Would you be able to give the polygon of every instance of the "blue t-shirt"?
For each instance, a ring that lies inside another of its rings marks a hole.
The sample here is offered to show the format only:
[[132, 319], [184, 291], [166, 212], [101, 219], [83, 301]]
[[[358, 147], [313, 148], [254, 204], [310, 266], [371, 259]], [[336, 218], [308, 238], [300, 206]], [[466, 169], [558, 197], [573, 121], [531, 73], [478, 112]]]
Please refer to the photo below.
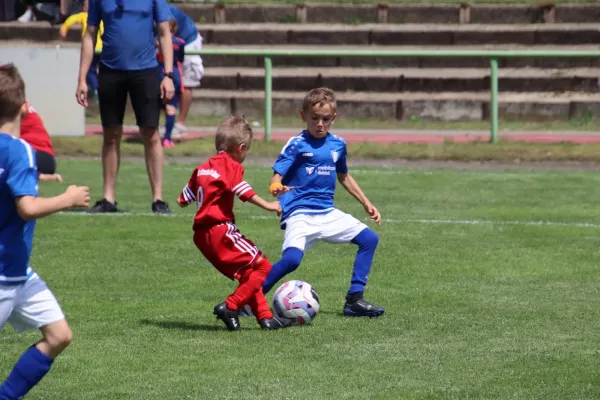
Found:
[[191, 17], [190, 17], [181, 10], [173, 5], [169, 5], [169, 7], [171, 14], [176, 21], [178, 26], [177, 36], [183, 38], [186, 45], [190, 44], [197, 39], [199, 33], [194, 22]]
[[169, 20], [171, 15], [169, 8], [165, 0], [89, 0], [88, 25], [99, 27], [100, 21], [104, 21], [103, 48], [101, 55], [101, 62], [109, 68], [119, 70], [139, 70], [157, 67], [154, 42], [155, 24]]
[[282, 195], [278, 198], [283, 210], [281, 218], [281, 226], [285, 230], [285, 221], [291, 216], [297, 214], [316, 214], [327, 213], [335, 209], [334, 202], [334, 196], [337, 178], [337, 173], [347, 173], [346, 157], [347, 153], [345, 140], [331, 133], [321, 139], [314, 138], [308, 131], [304, 131], [292, 138], [286, 143], [273, 167], [273, 171], [283, 176], [282, 183], [287, 186], [293, 186], [294, 189]]
[[0, 284], [10, 285], [21, 284], [25, 282], [35, 274], [29, 265], [29, 261], [32, 247], [35, 224], [35, 220], [25, 221], [18, 215], [15, 199], [22, 196], [37, 196], [38, 175], [36, 164], [35, 153], [31, 146], [24, 141], [0, 132]]

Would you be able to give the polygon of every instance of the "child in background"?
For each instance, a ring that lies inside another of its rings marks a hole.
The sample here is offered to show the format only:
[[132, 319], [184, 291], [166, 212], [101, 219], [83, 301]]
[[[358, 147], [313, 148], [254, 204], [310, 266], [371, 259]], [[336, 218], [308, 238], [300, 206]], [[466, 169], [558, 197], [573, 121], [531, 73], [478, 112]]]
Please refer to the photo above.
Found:
[[[164, 148], [171, 148], [175, 146], [172, 140], [172, 135], [178, 109], [180, 97], [184, 90], [182, 76], [182, 64], [184, 60], [184, 53], [185, 41], [177, 36], [178, 26], [174, 18], [169, 19], [170, 30], [172, 34], [173, 52], [173, 81], [175, 89], [175, 93], [172, 99], [164, 106], [165, 114], [165, 129], [162, 144]], [[164, 60], [159, 50], [157, 54], [160, 70], [160, 80], [162, 81], [165, 75]], [[158, 42], [156, 42], [157, 46], [158, 49]]]
[[36, 158], [38, 177], [40, 181], [53, 181], [62, 182], [62, 176], [56, 173], [56, 162], [52, 142], [40, 116], [28, 102], [22, 119], [20, 129], [20, 137], [28, 143], [36, 152]]
[[239, 286], [225, 301], [214, 307], [213, 314], [223, 321], [229, 330], [236, 331], [240, 329], [239, 318], [239, 309], [248, 303], [262, 329], [273, 330], [292, 326], [292, 321], [274, 316], [262, 291], [261, 287], [271, 269], [271, 263], [261, 251], [249, 240], [242, 235], [236, 226], [233, 210], [235, 195], [243, 202], [249, 202], [268, 211], [281, 212], [278, 201], [267, 202], [255, 193], [251, 186], [243, 180], [244, 169], [241, 164], [245, 159], [250, 148], [253, 134], [250, 127], [243, 117], [229, 117], [222, 122], [216, 131], [215, 146], [218, 153], [194, 170], [189, 181], [180, 194], [178, 204], [183, 207], [195, 202], [197, 209], [193, 222], [194, 243], [210, 263], [225, 276], [239, 281]]
[[[83, 2], [83, 11], [77, 14], [72, 15], [66, 19], [60, 28], [60, 34], [61, 38], [66, 39], [68, 30], [74, 25], [82, 25], [82, 36], [84, 35], [87, 28], [88, 8], [88, 0]], [[98, 81], [98, 69], [100, 57], [100, 53], [96, 53], [93, 58], [92, 63], [88, 72], [86, 79], [89, 86], [90, 93], [97, 97]], [[104, 27], [102, 21], [100, 23], [96, 45], [96, 52], [100, 52], [103, 46], [101, 38], [104, 32]]]

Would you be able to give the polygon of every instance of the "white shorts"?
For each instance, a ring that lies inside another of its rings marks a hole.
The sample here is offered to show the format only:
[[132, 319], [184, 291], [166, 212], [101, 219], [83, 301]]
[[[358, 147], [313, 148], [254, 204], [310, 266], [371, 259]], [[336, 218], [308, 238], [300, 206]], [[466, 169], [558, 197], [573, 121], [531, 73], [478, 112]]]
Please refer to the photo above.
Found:
[[62, 310], [56, 299], [43, 280], [38, 277], [30, 278], [26, 283], [19, 285], [0, 285], [0, 332], [4, 327], [5, 323], [7, 322], [20, 332], [33, 328], [37, 329], [50, 324], [61, 320], [65, 318]]
[[323, 240], [329, 243], [349, 243], [367, 226], [351, 215], [336, 209], [326, 214], [311, 215], [309, 214], [300, 214], [294, 215], [286, 220], [286, 227], [282, 251], [290, 247], [294, 247], [304, 251], [314, 246], [319, 240]]
[[[199, 87], [204, 71], [203, 62], [201, 56], [197, 55], [189, 55], [185, 54], [182, 67], [183, 69], [183, 75], [184, 87], [187, 88]], [[185, 51], [194, 51], [202, 49], [203, 40], [201, 35], [198, 35], [195, 40], [184, 47]]]

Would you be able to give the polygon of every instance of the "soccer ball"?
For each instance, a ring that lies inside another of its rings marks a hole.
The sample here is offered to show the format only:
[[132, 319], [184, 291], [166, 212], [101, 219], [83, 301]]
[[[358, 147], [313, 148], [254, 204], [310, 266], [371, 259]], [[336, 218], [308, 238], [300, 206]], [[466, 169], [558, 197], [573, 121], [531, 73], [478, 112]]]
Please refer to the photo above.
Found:
[[320, 307], [319, 299], [317, 294], [310, 284], [306, 282], [298, 280], [284, 282], [276, 291], [273, 300], [273, 305], [277, 314], [281, 317], [295, 320], [298, 324], [310, 324], [319, 311]]

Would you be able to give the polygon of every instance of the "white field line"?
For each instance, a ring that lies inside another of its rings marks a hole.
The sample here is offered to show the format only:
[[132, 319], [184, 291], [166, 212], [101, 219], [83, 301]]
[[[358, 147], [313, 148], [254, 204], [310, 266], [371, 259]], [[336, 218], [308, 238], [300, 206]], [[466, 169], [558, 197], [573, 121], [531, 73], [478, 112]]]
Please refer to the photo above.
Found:
[[[487, 220], [464, 220], [442, 219], [383, 219], [383, 223], [402, 224], [409, 223], [443, 225], [484, 225], [507, 226], [546, 226], [587, 228], [600, 229], [600, 223], [565, 222], [555, 221], [547, 221], [543, 220], [537, 221], [501, 220], [497, 221]], [[60, 215], [93, 217], [143, 217], [166, 218], [184, 218], [192, 221], [193, 215], [176, 214], [164, 216], [155, 214], [148, 212], [129, 212], [111, 213], [89, 214], [85, 212], [78, 212], [67, 211], [56, 214]], [[250, 215], [252, 216], [246, 216], [240, 219], [261, 220], [278, 220], [278, 217], [270, 216]]]

